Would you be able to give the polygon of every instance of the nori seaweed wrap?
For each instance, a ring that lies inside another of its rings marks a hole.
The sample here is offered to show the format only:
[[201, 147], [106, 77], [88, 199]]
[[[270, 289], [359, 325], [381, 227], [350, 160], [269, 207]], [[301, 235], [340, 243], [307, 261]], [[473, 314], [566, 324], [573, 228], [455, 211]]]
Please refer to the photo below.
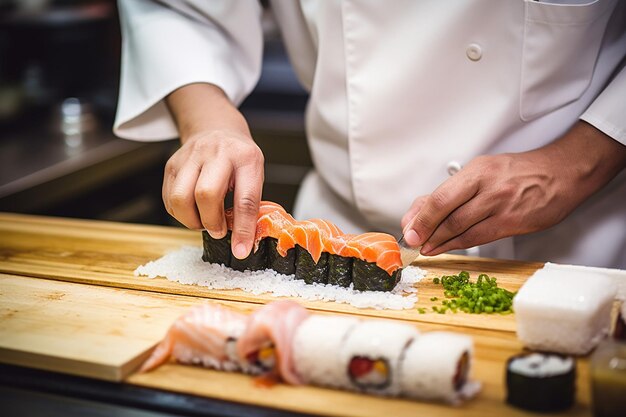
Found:
[[230, 267], [235, 270], [242, 271], [248, 270], [255, 271], [265, 269], [267, 268], [267, 252], [266, 239], [262, 239], [259, 243], [257, 251], [252, 251], [245, 259], [241, 260], [237, 258], [231, 254], [231, 260]]
[[296, 279], [303, 279], [307, 284], [318, 283], [327, 283], [328, 277], [328, 253], [322, 251], [320, 258], [316, 264], [308, 251], [300, 246], [296, 246], [296, 270], [295, 275]]
[[510, 358], [507, 362], [506, 371], [507, 403], [522, 409], [537, 412], [553, 412], [565, 410], [571, 407], [574, 402], [575, 393], [576, 371], [575, 360], [571, 357], [554, 354], [534, 353], [526, 353]]
[[284, 257], [279, 254], [277, 250], [277, 239], [273, 238], [266, 238], [267, 242], [268, 262], [268, 267], [279, 273], [287, 275], [295, 274], [296, 268], [295, 262], [296, 260], [296, 249], [292, 248], [287, 251], [287, 255]]
[[209, 235], [208, 231], [202, 230], [203, 250], [202, 260], [206, 262], [221, 264], [226, 266], [230, 266], [231, 260], [231, 231], [228, 231], [224, 237], [220, 239], [215, 239]]
[[352, 283], [352, 258], [344, 257], [339, 255], [331, 254], [328, 257], [328, 284], [337, 285], [347, 287]]
[[352, 279], [355, 290], [366, 291], [391, 291], [401, 279], [401, 268], [397, 269], [391, 276], [384, 270], [379, 267], [373, 262], [367, 262], [355, 257], [352, 266]]

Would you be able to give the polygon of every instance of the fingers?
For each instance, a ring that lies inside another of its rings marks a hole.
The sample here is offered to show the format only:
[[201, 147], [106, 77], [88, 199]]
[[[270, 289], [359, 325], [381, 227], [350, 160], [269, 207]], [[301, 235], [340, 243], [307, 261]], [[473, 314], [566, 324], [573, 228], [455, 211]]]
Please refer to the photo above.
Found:
[[263, 175], [263, 165], [262, 164], [250, 164], [242, 166], [235, 171], [234, 206], [234, 219], [232, 239], [232, 251], [234, 256], [242, 260], [249, 255], [253, 245], [256, 232], [257, 219], [262, 191]]
[[471, 247], [488, 243], [507, 236], [508, 235], [502, 232], [501, 221], [495, 216], [491, 216], [474, 225], [461, 234], [430, 251], [427, 255], [432, 256], [436, 255], [457, 249], [466, 249]]
[[165, 206], [169, 213], [188, 228], [197, 230], [202, 229], [202, 225], [195, 201], [194, 191], [200, 172], [200, 168], [197, 164], [191, 163], [185, 164], [177, 171], [168, 163], [171, 167], [166, 167], [166, 171], [163, 188], [163, 198]]
[[195, 187], [195, 198], [196, 204], [201, 220], [203, 226], [212, 237], [216, 239], [223, 238], [227, 232], [227, 227], [224, 214], [224, 200], [231, 180], [232, 170], [232, 164], [223, 161], [215, 160], [203, 165]]
[[410, 228], [415, 231], [417, 235], [417, 242], [409, 242], [408, 230], [404, 237], [410, 245], [415, 246], [422, 244], [428, 240], [435, 230], [452, 212], [475, 196], [478, 191], [478, 182], [471, 180], [470, 175], [464, 175], [462, 170], [439, 186], [432, 194], [426, 197]]
[[460, 235], [476, 224], [484, 220], [491, 215], [491, 211], [489, 201], [487, 201], [478, 194], [477, 196], [455, 210], [445, 219], [441, 223], [423, 246], [422, 250], [422, 254], [428, 254], [431, 250], [436, 248], [446, 242]]

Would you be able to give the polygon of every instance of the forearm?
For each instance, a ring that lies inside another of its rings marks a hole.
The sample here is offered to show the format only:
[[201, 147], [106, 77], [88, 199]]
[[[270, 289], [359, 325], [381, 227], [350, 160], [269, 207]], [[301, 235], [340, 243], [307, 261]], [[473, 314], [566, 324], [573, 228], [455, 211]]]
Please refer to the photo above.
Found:
[[561, 169], [565, 179], [572, 187], [570, 195], [575, 205], [579, 204], [604, 186], [620, 172], [626, 165], [626, 147], [584, 121], [580, 121], [562, 137], [549, 145], [531, 152], [536, 154], [556, 165]]
[[167, 96], [166, 102], [177, 124], [181, 142], [184, 143], [195, 135], [216, 130], [232, 131], [234, 133], [250, 136], [249, 128], [243, 116], [220, 88], [214, 85], [205, 83], [198, 83], [182, 86]]

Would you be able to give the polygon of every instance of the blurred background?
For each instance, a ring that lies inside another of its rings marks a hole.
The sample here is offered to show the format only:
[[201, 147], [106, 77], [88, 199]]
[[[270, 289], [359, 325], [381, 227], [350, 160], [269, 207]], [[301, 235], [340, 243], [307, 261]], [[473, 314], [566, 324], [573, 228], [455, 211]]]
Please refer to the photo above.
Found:
[[[178, 147], [178, 140], [152, 143], [134, 142], [116, 138], [112, 133], [118, 90], [121, 42], [118, 14], [114, 0], [0, 0], [0, 211], [157, 224], [177, 224], [164, 210], [161, 198], [161, 183], [165, 162]], [[307, 96], [293, 73], [270, 12], [266, 8], [263, 19], [265, 38], [263, 70], [258, 86], [241, 107], [255, 139], [265, 154], [266, 164], [263, 198], [278, 202], [290, 211], [300, 183], [311, 164], [304, 133], [304, 112]]]

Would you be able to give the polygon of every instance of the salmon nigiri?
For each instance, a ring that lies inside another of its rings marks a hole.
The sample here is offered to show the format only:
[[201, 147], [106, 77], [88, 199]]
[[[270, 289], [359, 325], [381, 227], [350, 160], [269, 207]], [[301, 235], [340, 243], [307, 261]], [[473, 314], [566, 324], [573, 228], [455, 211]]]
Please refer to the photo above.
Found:
[[150, 371], [171, 358], [181, 363], [200, 365], [221, 370], [234, 371], [242, 369], [242, 364], [236, 353], [236, 345], [237, 341], [245, 329], [248, 317], [243, 314], [216, 304], [205, 304], [193, 308], [175, 321], [164, 338], [155, 349], [152, 354], [140, 368], [140, 372]]
[[246, 365], [252, 369], [252, 373], [279, 376], [289, 384], [301, 384], [300, 379], [296, 373], [293, 361], [292, 341], [298, 327], [309, 315], [306, 309], [295, 302], [286, 300], [273, 302], [259, 309], [251, 315], [245, 330], [237, 342], [237, 352], [239, 357], [246, 362]]

